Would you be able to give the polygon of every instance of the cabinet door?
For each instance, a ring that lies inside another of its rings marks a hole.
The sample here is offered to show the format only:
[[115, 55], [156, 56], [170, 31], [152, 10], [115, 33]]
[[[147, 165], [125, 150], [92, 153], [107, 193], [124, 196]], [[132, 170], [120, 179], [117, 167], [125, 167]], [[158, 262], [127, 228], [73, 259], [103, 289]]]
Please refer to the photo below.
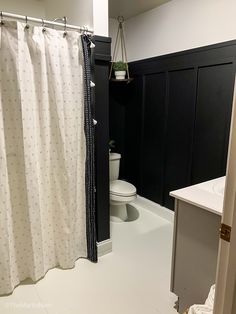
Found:
[[201, 182], [225, 175], [227, 159], [228, 144], [231, 114], [234, 79], [234, 68], [233, 64], [225, 64], [200, 68], [199, 67], [198, 80], [198, 86], [196, 112], [195, 133], [193, 155], [192, 178], [192, 182], [193, 184]]
[[164, 133], [166, 108], [165, 104], [166, 86], [166, 73], [156, 73], [154, 74], [150, 74], [145, 76], [144, 92], [143, 113], [142, 149], [141, 152], [141, 172], [140, 176], [141, 186], [141, 195], [160, 204], [163, 204], [163, 177], [164, 145]]
[[215, 282], [217, 261], [219, 240], [219, 229], [221, 220], [221, 216], [217, 215], [199, 207], [177, 200], [176, 205], [175, 226], [173, 247], [172, 270], [172, 278], [171, 291], [175, 293], [179, 298], [179, 313], [183, 313], [187, 308], [194, 304], [203, 304], [211, 286]]
[[174, 209], [174, 199], [169, 196], [169, 192], [190, 185], [191, 181], [191, 165], [192, 147], [194, 126], [197, 78], [197, 69], [187, 69], [183, 70], [169, 72], [169, 78], [168, 82], [169, 90], [168, 113], [166, 141], [166, 161], [164, 187], [165, 188], [164, 195], [164, 206], [171, 209]]

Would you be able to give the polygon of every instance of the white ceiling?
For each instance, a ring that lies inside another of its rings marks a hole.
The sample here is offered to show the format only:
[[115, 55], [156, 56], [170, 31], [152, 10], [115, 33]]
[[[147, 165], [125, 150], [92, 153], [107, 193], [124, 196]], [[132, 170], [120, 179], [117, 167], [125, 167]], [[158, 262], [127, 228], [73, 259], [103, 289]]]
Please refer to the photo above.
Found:
[[117, 18], [117, 16], [122, 15], [123, 15], [125, 19], [127, 19], [131, 17], [142, 13], [146, 11], [150, 10], [167, 2], [171, 0], [109, 0], [109, 17], [112, 18]]

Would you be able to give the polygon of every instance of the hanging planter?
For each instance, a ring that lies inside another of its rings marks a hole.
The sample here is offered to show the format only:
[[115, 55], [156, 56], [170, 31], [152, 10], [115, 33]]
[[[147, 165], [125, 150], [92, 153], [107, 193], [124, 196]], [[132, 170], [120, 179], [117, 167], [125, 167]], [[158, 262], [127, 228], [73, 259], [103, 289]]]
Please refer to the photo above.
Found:
[[[109, 79], [112, 81], [120, 82], [124, 81], [128, 83], [133, 80], [130, 76], [129, 73], [129, 69], [127, 59], [127, 55], [124, 36], [124, 30], [123, 26], [124, 22], [124, 18], [120, 15], [118, 18], [119, 25], [118, 23], [118, 28], [114, 49], [111, 65]], [[116, 60], [119, 50], [120, 47], [121, 59], [122, 60], [116, 61]]]
[[112, 65], [113, 70], [115, 75], [115, 78], [118, 80], [124, 80], [126, 76], [127, 66], [127, 64], [122, 61], [117, 61], [119, 62], [114, 62]]

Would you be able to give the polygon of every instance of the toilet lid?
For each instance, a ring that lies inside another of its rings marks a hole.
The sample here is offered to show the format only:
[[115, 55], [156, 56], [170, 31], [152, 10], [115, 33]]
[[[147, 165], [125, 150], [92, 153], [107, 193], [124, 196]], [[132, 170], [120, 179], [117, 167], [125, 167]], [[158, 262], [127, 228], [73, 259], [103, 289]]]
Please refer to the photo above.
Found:
[[125, 181], [119, 180], [115, 180], [111, 182], [110, 183], [110, 194], [121, 196], [132, 196], [136, 194], [136, 190], [135, 186]]

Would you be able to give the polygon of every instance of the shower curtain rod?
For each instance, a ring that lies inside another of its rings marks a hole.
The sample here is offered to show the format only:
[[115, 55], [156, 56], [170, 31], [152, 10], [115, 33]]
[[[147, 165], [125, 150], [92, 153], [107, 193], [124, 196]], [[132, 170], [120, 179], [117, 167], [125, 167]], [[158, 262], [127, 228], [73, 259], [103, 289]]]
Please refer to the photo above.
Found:
[[19, 20], [25, 21], [26, 23], [30, 21], [35, 23], [39, 23], [43, 25], [41, 26], [47, 27], [48, 25], [53, 26], [57, 26], [65, 28], [68, 30], [68, 29], [75, 30], [88, 33], [93, 34], [93, 30], [90, 29], [85, 26], [82, 27], [68, 24], [65, 22], [66, 23], [62, 23], [54, 21], [47, 20], [31, 17], [20, 15], [10, 13], [6, 12], [0, 11], [0, 15], [1, 21], [4, 21], [3, 17], [7, 18], [11, 18]]

